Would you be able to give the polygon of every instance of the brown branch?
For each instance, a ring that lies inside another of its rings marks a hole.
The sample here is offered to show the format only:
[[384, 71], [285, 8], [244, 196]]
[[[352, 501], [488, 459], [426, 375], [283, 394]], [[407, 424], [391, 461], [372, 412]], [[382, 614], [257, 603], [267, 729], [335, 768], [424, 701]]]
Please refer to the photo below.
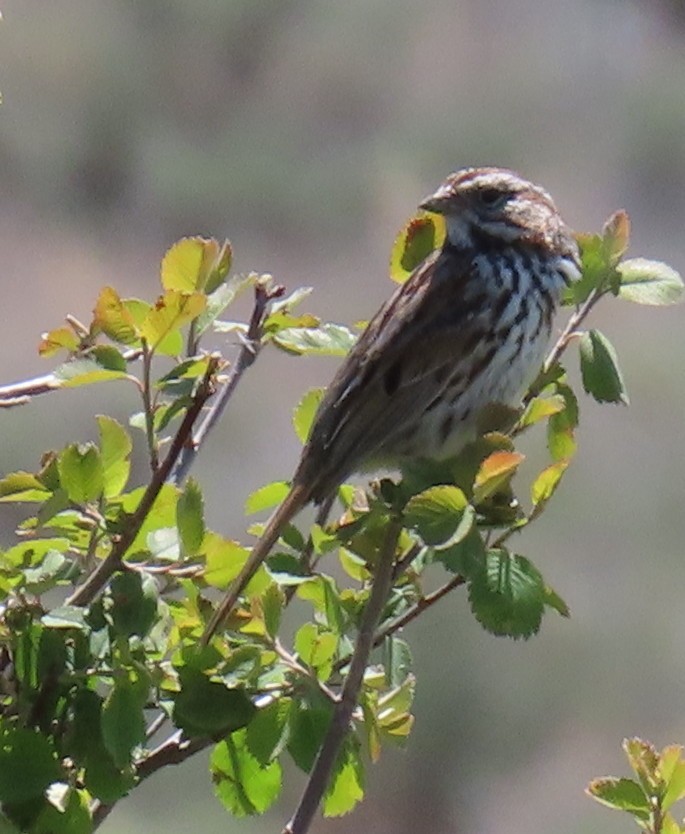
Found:
[[220, 419], [243, 375], [255, 361], [262, 347], [263, 326], [269, 302], [283, 294], [285, 288], [279, 285], [270, 289], [258, 282], [255, 286], [255, 302], [243, 344], [229, 379], [220, 391], [197, 431], [183, 449], [181, 454], [170, 473], [169, 480], [175, 483], [182, 483], [192, 466], [200, 448], [209, 433]]
[[[206, 737], [191, 739], [183, 739], [180, 731], [175, 733], [157, 747], [136, 766], [136, 775], [139, 783], [166, 766], [181, 764], [189, 758], [214, 743], [213, 739]], [[116, 803], [106, 803], [96, 800], [91, 807], [93, 826], [93, 831], [97, 830], [115, 807]]]
[[308, 831], [325, 791], [342, 744], [349, 729], [350, 721], [357, 702], [365, 671], [373, 645], [376, 627], [392, 586], [394, 556], [402, 527], [400, 518], [391, 521], [380, 553], [371, 591], [362, 619], [348, 673], [343, 686], [339, 701], [335, 709], [325, 738], [315, 761], [306, 786], [295, 813], [285, 828], [283, 834], [304, 834]]
[[136, 537], [179, 456], [191, 437], [192, 429], [207, 400], [213, 393], [213, 378], [219, 363], [218, 355], [209, 358], [208, 367], [182, 423], [175, 436], [166, 457], [154, 474], [137, 508], [128, 521], [127, 526], [112, 548], [109, 554], [66, 601], [68, 605], [83, 606], [89, 604], [99, 593], [116, 570], [121, 567], [123, 558]]
[[435, 591], [420, 598], [417, 603], [402, 614], [377, 631], [374, 637], [373, 643], [375, 647], [379, 645], [389, 636], [404, 627], [437, 602], [453, 590], [465, 584], [466, 580], [463, 576], [457, 575]]
[[[52, 373], [19, 382], [0, 386], [0, 408], [7, 408], [27, 404], [35, 396], [61, 389], [65, 380]], [[124, 352], [123, 356], [127, 362], [137, 359], [140, 355], [140, 350], [135, 349]]]

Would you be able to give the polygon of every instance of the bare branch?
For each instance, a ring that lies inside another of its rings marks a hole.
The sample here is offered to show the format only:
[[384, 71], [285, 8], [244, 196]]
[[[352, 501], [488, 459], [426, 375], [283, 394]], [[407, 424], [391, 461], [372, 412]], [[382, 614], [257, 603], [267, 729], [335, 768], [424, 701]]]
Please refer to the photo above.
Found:
[[[55, 374], [51, 373], [19, 382], [0, 386], [0, 408], [7, 408], [27, 404], [34, 396], [58, 390], [62, 387], [64, 381]], [[135, 360], [140, 357], [140, 349], [132, 349], [122, 354], [127, 362]]]
[[[183, 739], [179, 730], [157, 747], [136, 766], [136, 773], [139, 783], [159, 770], [167, 766], [181, 764], [194, 755], [214, 743], [213, 739], [206, 737], [191, 739]], [[117, 803], [104, 803], [96, 800], [91, 807], [93, 822], [93, 831], [97, 830], [114, 808]]]
[[270, 289], [258, 282], [255, 286], [255, 301], [248, 328], [243, 344], [229, 379], [220, 391], [192, 439], [184, 448], [169, 477], [172, 483], [182, 483], [192, 466], [201, 446], [222, 415], [237, 387], [243, 375], [255, 361], [262, 347], [263, 325], [269, 302], [283, 294], [284, 289], [280, 284]]
[[392, 586], [394, 556], [402, 527], [400, 518], [391, 521], [380, 553], [371, 591], [362, 619], [348, 673], [343, 686], [339, 702], [334, 711], [326, 736], [315, 761], [306, 786], [295, 813], [282, 834], [305, 834], [309, 828], [323, 796], [341, 746], [348, 731], [351, 718], [355, 708], [373, 644], [376, 627]]

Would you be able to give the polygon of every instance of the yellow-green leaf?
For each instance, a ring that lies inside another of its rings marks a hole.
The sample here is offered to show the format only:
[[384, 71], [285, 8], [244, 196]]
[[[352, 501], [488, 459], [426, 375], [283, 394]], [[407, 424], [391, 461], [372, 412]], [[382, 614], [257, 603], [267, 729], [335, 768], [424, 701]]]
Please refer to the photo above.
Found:
[[104, 481], [102, 461], [99, 450], [91, 443], [81, 445], [75, 444], [66, 447], [60, 454], [58, 458], [58, 467], [61, 484], [72, 502], [81, 504], [97, 500], [102, 494]]
[[95, 331], [100, 330], [113, 340], [122, 344], [133, 344], [139, 340], [140, 334], [134, 318], [130, 310], [114, 289], [110, 287], [106, 287], [101, 290], [94, 309], [93, 327]]
[[398, 283], [404, 283], [412, 273], [429, 255], [443, 244], [446, 232], [444, 218], [440, 215], [422, 212], [411, 218], [396, 238], [391, 251], [390, 268], [390, 277]]
[[79, 346], [79, 340], [75, 332], [70, 327], [62, 326], [43, 334], [38, 349], [39, 355], [43, 357], [50, 357], [62, 350], [73, 352], [77, 350]]
[[151, 308], [140, 326], [140, 335], [146, 339], [151, 349], [167, 354], [172, 355], [178, 352], [176, 348], [163, 345], [164, 341], [202, 313], [206, 306], [206, 298], [200, 293], [194, 293], [190, 294], [174, 290], [169, 290], [157, 300], [155, 305]]
[[307, 440], [319, 405], [324, 395], [324, 389], [320, 388], [308, 390], [298, 404], [293, 414], [293, 424], [299, 440], [304, 444]]
[[230, 267], [232, 256], [230, 244], [227, 240], [221, 245], [214, 239], [199, 237], [185, 237], [176, 243], [166, 252], [161, 265], [161, 282], [165, 290], [175, 290], [188, 293], [198, 291], [213, 292], [224, 280]]
[[132, 449], [132, 442], [128, 433], [121, 424], [109, 416], [100, 415], [96, 417], [98, 423], [100, 436], [100, 448], [103, 471], [103, 493], [106, 498], [110, 498], [119, 494], [124, 488], [127, 482], [130, 470], [130, 463], [129, 459]]
[[552, 496], [569, 464], [569, 460], [563, 459], [552, 464], [539, 473], [532, 485], [531, 490], [531, 499], [534, 506], [537, 506], [546, 503]]
[[287, 495], [290, 489], [289, 483], [283, 481], [278, 481], [267, 484], [250, 494], [245, 503], [245, 510], [246, 514], [254, 514], [274, 507], [281, 503]]
[[678, 272], [666, 264], [658, 261], [653, 261], [641, 258], [635, 258], [621, 263], [617, 268], [621, 277], [620, 288], [618, 294], [621, 298], [641, 304], [659, 306], [675, 304], [682, 301], [684, 293], [683, 281]]

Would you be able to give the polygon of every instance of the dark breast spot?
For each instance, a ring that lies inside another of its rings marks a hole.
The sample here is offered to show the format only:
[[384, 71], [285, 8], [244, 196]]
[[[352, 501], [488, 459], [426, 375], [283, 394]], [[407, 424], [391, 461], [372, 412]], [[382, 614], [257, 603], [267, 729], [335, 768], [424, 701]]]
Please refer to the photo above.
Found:
[[385, 372], [383, 376], [383, 385], [385, 392], [388, 396], [392, 396], [397, 390], [401, 382], [402, 374], [402, 364], [400, 360], [396, 360]]
[[445, 443], [452, 432], [454, 421], [454, 415], [450, 412], [441, 422], [439, 430], [442, 443]]

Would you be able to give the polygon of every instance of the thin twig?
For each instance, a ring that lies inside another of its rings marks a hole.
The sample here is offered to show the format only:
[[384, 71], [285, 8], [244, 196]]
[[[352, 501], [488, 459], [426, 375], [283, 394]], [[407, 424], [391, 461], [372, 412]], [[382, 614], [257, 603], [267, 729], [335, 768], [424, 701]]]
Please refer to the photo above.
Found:
[[142, 356], [143, 362], [142, 386], [141, 390], [142, 394], [145, 425], [145, 431], [151, 470], [153, 474], [157, 471], [159, 464], [158, 450], [154, 427], [154, 412], [152, 398], [151, 371], [152, 359], [153, 353], [149, 348], [146, 341], [142, 340], [143, 348], [143, 352]]
[[[0, 386], [0, 408], [7, 408], [27, 404], [35, 396], [61, 389], [65, 380], [52, 373], [19, 382]], [[124, 352], [123, 357], [128, 362], [135, 360], [140, 356], [140, 349], [135, 349]]]
[[377, 631], [374, 637], [373, 643], [374, 647], [378, 646], [389, 636], [404, 627], [437, 602], [453, 590], [465, 584], [466, 580], [463, 576], [457, 575], [435, 591], [420, 598], [415, 605]]
[[183, 449], [181, 455], [171, 471], [169, 479], [172, 483], [182, 483], [192, 466], [200, 448], [209, 433], [221, 417], [243, 375], [255, 361], [262, 347], [262, 329], [269, 302], [283, 294], [284, 288], [279, 285], [270, 289], [258, 283], [255, 287], [255, 301], [247, 332], [241, 349], [229, 379], [218, 394], [212, 406], [208, 411], [197, 431]]
[[[576, 334], [579, 327], [595, 305], [607, 292], [593, 289], [583, 303], [577, 307], [570, 317], [546, 359], [539, 377], [545, 375], [561, 357]], [[539, 392], [535, 382], [522, 399], [522, 406], [526, 406]]]
[[124, 530], [108, 555], [67, 600], [68, 605], [83, 606], [89, 604], [102, 589], [114, 572], [120, 568], [124, 556], [135, 539], [169, 474], [191, 435], [193, 426], [206, 402], [213, 392], [213, 378], [219, 363], [218, 357], [211, 356], [205, 374], [196, 392], [193, 402], [175, 436], [165, 459], [155, 472], [137, 508], [130, 518]]
[[325, 791], [341, 746], [348, 731], [351, 718], [355, 708], [373, 644], [376, 627], [392, 586], [394, 555], [402, 528], [401, 519], [397, 518], [391, 521], [380, 553], [370, 595], [363, 614], [355, 647], [339, 701], [335, 709], [325, 738], [313, 766], [306, 786], [294, 815], [284, 830], [284, 834], [304, 834], [308, 831]]
[[[183, 739], [179, 730], [157, 747], [136, 766], [136, 774], [139, 783], [166, 766], [181, 764], [197, 753], [213, 744], [214, 740], [208, 737], [189, 739]], [[117, 803], [106, 803], [96, 800], [91, 807], [93, 823], [93, 831], [97, 830], [114, 808]]]

